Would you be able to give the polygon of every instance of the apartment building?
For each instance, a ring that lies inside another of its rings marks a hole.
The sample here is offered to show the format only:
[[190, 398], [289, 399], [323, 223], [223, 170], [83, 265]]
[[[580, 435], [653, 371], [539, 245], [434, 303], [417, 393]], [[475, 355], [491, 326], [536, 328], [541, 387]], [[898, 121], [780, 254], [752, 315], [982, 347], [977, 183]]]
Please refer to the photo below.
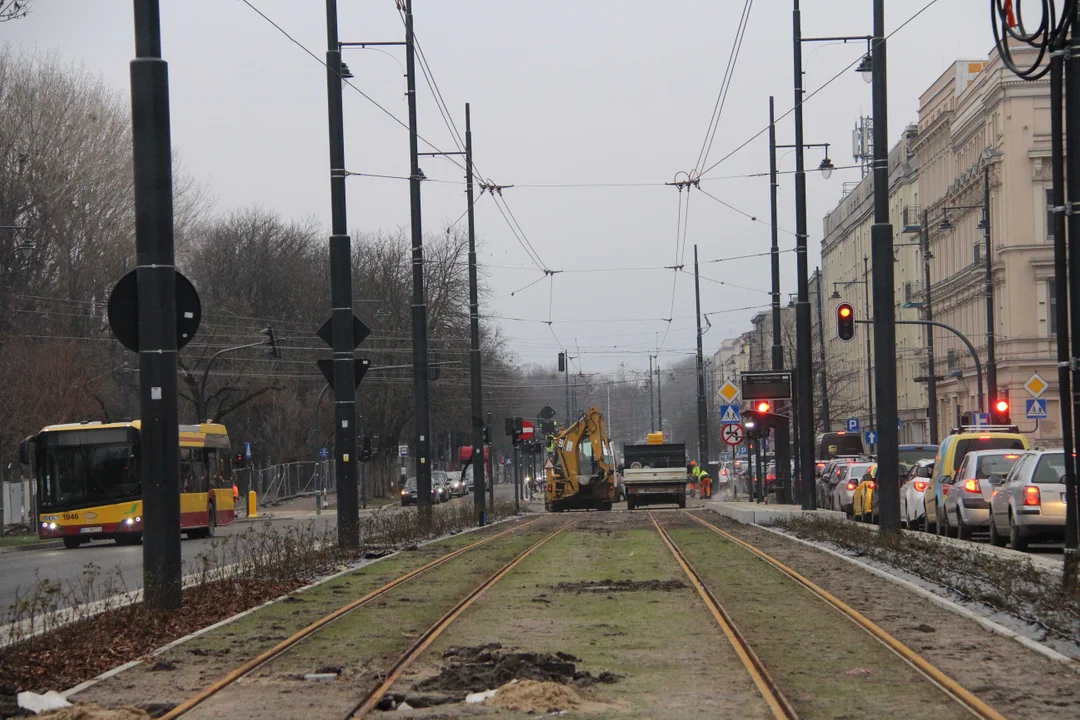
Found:
[[[918, 131], [913, 147], [920, 171], [919, 188], [929, 221], [931, 294], [934, 319], [957, 329], [972, 342], [985, 368], [987, 360], [986, 257], [983, 227], [984, 177], [988, 167], [991, 247], [990, 253], [997, 379], [997, 388], [984, 388], [986, 410], [994, 397], [1009, 396], [1013, 421], [1038, 438], [1052, 442], [1061, 438], [1056, 378], [1053, 231], [1050, 221], [1050, 102], [1048, 81], [1026, 82], [1009, 71], [994, 52], [988, 60], [958, 62], [921, 95]], [[935, 373], [939, 376], [937, 413], [943, 432], [957, 423], [961, 412], [977, 409], [978, 385], [974, 361], [965, 345], [951, 333], [935, 329]], [[1047, 400], [1047, 418], [1037, 422], [1024, 419], [1026, 393], [1021, 386], [1037, 371], [1051, 386], [1043, 397]], [[942, 224], [947, 211], [949, 223]]]

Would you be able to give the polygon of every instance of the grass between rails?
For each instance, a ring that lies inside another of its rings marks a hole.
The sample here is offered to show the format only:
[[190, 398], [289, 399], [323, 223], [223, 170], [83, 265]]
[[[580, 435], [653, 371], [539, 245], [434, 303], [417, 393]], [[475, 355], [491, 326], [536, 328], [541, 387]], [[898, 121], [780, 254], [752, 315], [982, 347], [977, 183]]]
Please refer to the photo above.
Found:
[[[131, 600], [128, 583], [118, 570], [108, 571], [89, 564], [77, 579], [62, 583], [45, 579], [23, 593], [5, 611], [7, 645], [0, 653], [0, 684], [26, 690], [64, 689], [91, 678], [112, 667], [137, 658], [173, 640], [292, 591], [317, 578], [373, 552], [386, 552], [474, 526], [472, 504], [458, 503], [434, 509], [430, 531], [420, 527], [416, 511], [378, 512], [361, 518], [361, 548], [357, 553], [339, 550], [333, 530], [319, 531], [313, 523], [280, 526], [264, 523], [239, 534], [221, 538], [185, 568], [184, 607], [178, 611], [152, 611]], [[495, 518], [512, 514], [513, 504], [497, 503]]]
[[37, 535], [13, 535], [9, 536], [0, 536], [0, 548], [26, 545], [41, 542]]
[[[577, 668], [597, 675], [607, 669], [625, 677], [615, 684], [601, 684], [581, 692], [590, 700], [606, 704], [609, 709], [591, 717], [647, 718], [668, 717], [768, 717], [768, 711], [751, 680], [645, 514], [589, 514], [579, 525], [552, 540], [494, 587], [436, 641], [415, 669], [400, 682], [402, 692], [421, 679], [438, 673], [444, 662], [440, 659], [449, 647], [497, 642], [508, 648], [537, 653], [568, 653], [582, 659]], [[471, 706], [454, 706], [454, 717], [471, 715]]]
[[1039, 569], [1028, 558], [1016, 559], [990, 555], [977, 549], [967, 549], [911, 534], [884, 534], [847, 522], [817, 518], [796, 517], [780, 520], [776, 525], [803, 539], [830, 542], [841, 548], [892, 566], [930, 582], [947, 588], [966, 600], [983, 604], [996, 611], [1004, 612], [1041, 628], [1047, 638], [1076, 643], [1080, 635], [1080, 588], [1064, 591], [1059, 574]]
[[684, 519], [668, 528], [671, 536], [736, 623], [801, 718], [870, 717], [881, 713], [882, 708], [904, 708], [904, 717], [932, 719], [969, 716], [959, 706], [948, 702], [943, 694], [887, 648], [807, 590], [734, 543], [719, 538], [713, 533]]

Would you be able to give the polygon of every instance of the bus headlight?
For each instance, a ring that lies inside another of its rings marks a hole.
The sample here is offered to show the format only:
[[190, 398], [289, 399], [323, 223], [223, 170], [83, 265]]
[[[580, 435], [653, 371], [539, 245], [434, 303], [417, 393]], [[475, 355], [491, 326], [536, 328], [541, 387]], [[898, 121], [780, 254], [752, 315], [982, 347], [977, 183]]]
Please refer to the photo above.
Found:
[[49, 523], [48, 527], [50, 530], [54, 530], [57, 528], [57, 524], [54, 522], [50, 523]]

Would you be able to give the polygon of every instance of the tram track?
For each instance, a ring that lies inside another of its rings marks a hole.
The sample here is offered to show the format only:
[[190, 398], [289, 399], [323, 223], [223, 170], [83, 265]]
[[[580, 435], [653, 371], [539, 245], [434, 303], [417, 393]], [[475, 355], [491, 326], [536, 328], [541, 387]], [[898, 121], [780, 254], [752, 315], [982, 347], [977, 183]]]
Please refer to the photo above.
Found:
[[[680, 509], [679, 513], [721, 537], [746, 550], [795, 582], [871, 636], [974, 717], [990, 720], [1005, 720], [1005, 717], [913, 650], [868, 618], [841, 600], [796, 571], [752, 544], [737, 537], [690, 511]], [[683, 556], [680, 562], [696, 587], [700, 579], [695, 569]], [[653, 522], [677, 558], [681, 555], [677, 547], [654, 517]], [[706, 594], [715, 602], [715, 598], [702, 582], [698, 592], [705, 600]], [[706, 599], [712, 613], [726, 615], [717, 602], [715, 610]], [[797, 715], [776, 715], [774, 708], [775, 717], [793, 718]], [[749, 657], [756, 658], [750, 649]], [[762, 687], [755, 676], [755, 683]], [[764, 697], [767, 691], [761, 690]], [[747, 642], [742, 638], [741, 643]]]
[[[536, 518], [489, 536], [445, 554], [392, 580], [337, 609], [293, 634], [276, 645], [231, 671], [210, 685], [182, 702], [162, 717], [162, 720], [172, 720], [183, 716], [246, 676], [293, 648], [302, 641], [350, 613], [369, 604], [394, 589], [440, 566], [473, 550], [516, 533], [539, 522], [543, 518]], [[554, 535], [547, 535], [544, 540], [549, 539]], [[558, 531], [565, 529], [565, 524]], [[539, 545], [534, 545], [528, 552]]]

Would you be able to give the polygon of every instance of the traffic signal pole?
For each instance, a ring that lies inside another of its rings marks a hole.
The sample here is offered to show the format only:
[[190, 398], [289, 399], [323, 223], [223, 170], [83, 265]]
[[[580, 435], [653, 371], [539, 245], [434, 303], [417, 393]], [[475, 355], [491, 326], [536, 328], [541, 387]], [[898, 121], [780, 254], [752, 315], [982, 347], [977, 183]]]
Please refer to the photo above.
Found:
[[707, 471], [709, 459], [708, 428], [708, 418], [706, 402], [701, 319], [700, 290], [698, 268], [698, 249], [695, 243], [694, 250], [694, 266], [697, 332], [697, 364], [698, 396], [697, 400], [699, 443], [698, 461], [701, 465], [703, 470]]
[[173, 224], [173, 195], [167, 63], [161, 57], [159, 0], [134, 0], [135, 59], [130, 62], [136, 254], [137, 258], [139, 375], [141, 419], [141, 477], [143, 492], [143, 572], [144, 606], [153, 609], [179, 609], [182, 603], [180, 525], [179, 439], [177, 381], [176, 281]]

